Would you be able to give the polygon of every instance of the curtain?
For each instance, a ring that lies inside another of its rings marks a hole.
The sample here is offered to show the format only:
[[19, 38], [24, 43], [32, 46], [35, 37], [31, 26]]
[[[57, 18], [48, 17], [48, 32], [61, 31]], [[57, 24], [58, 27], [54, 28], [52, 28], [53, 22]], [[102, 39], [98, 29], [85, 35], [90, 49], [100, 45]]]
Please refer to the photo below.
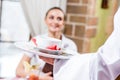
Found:
[[[0, 1], [0, 28], [1, 26], [1, 14], [2, 8], [2, 4], [1, 0]], [[0, 33], [0, 35], [1, 35], [1, 34]]]
[[47, 26], [45, 24], [44, 19], [46, 11], [50, 8], [54, 6], [58, 6], [61, 7], [65, 12], [66, 6], [66, 0], [21, 0], [21, 4], [25, 14], [27, 21], [28, 22], [31, 33], [31, 36], [35, 36], [39, 34], [43, 34], [47, 32]]
[[17, 0], [2, 0], [2, 6], [1, 21], [1, 29], [0, 27], [1, 38], [0, 40], [3, 41], [14, 41], [12, 42], [17, 41], [28, 41], [29, 39], [29, 37], [30, 33], [29, 28], [27, 23], [22, 9], [21, 6], [20, 2]]

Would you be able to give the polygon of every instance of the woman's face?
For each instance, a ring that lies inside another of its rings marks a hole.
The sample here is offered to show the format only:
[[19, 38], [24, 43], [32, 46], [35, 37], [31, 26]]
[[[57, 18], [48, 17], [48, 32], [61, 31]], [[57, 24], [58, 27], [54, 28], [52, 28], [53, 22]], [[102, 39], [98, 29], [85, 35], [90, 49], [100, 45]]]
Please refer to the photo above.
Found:
[[46, 16], [45, 21], [48, 27], [48, 30], [52, 32], [59, 32], [63, 30], [64, 26], [64, 16], [63, 12], [57, 9], [52, 9], [54, 10], [49, 11], [48, 15]]

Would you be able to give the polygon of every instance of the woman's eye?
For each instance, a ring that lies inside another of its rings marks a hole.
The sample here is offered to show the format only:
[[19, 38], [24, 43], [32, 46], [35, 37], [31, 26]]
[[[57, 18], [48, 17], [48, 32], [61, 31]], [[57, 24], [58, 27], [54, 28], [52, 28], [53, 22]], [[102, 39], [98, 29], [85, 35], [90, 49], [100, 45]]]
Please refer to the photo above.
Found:
[[57, 20], [61, 21], [63, 19], [60, 17], [58, 17]]
[[49, 19], [54, 19], [54, 17], [52, 16], [50, 16]]

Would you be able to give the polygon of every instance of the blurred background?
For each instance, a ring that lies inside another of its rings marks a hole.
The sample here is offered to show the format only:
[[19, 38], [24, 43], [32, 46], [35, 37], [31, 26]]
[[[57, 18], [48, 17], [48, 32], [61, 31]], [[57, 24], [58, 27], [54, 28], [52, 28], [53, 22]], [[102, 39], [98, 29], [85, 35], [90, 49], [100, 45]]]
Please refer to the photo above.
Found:
[[82, 54], [84, 53], [88, 53], [97, 51], [100, 46], [104, 44], [105, 41], [109, 36], [112, 32], [113, 28], [113, 19], [114, 15], [120, 4], [120, 0], [51, 0], [4, 0], [0, 0], [0, 77], [8, 77], [15, 76], [15, 69], [19, 61], [23, 54], [22, 55], [23, 52], [15, 47], [13, 44], [15, 42], [25, 41], [29, 41], [31, 37], [35, 36], [39, 34], [43, 34], [47, 32], [46, 26], [44, 22], [44, 17], [47, 10], [52, 7], [55, 6], [61, 7], [66, 14], [66, 16], [64, 34], [71, 39], [76, 43], [78, 48], [78, 52]]

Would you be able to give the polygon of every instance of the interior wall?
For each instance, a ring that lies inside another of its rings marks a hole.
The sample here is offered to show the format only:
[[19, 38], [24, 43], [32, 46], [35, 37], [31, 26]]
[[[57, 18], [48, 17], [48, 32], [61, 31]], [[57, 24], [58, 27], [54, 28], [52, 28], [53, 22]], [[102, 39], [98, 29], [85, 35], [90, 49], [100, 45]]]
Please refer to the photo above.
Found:
[[113, 30], [113, 21], [114, 15], [117, 10], [118, 6], [118, 0], [109, 0], [108, 3], [108, 8], [101, 8], [102, 0], [97, 0], [96, 7], [96, 15], [98, 18], [98, 22], [95, 36], [92, 38], [91, 39], [91, 44], [90, 48], [91, 52], [93, 52], [97, 51], [99, 47], [103, 45], [107, 38], [109, 37]]

